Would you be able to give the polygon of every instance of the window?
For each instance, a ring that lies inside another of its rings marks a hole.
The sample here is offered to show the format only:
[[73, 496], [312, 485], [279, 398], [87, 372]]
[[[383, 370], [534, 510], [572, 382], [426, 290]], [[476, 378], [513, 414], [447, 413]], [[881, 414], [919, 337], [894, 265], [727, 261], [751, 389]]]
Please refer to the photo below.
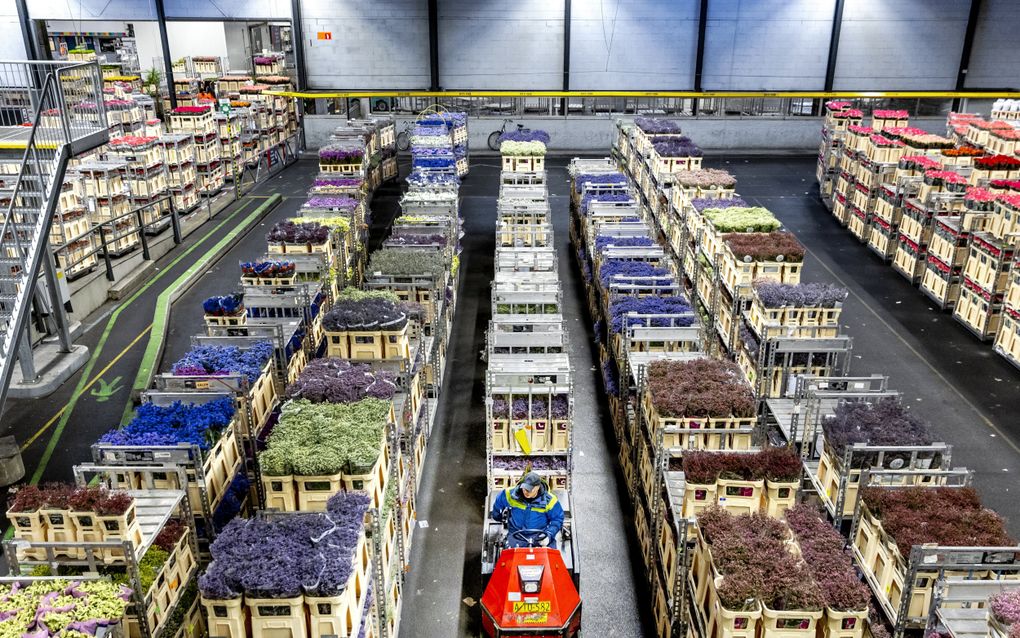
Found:
[[368, 336], [355, 336], [355, 344], [374, 344], [374, 337]]

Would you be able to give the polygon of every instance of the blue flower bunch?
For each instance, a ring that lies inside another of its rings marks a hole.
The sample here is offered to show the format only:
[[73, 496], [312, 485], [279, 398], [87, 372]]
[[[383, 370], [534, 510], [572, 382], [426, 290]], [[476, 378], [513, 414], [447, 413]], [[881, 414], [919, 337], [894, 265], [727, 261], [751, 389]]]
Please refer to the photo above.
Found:
[[234, 346], [200, 345], [193, 346], [181, 359], [174, 363], [171, 369], [173, 374], [185, 376], [202, 376], [203, 374], [232, 373], [244, 375], [250, 383], [256, 381], [262, 373], [262, 369], [273, 353], [273, 344], [269, 341], [259, 341], [244, 350]]
[[603, 262], [599, 270], [599, 278], [603, 287], [608, 287], [609, 283], [613, 277], [617, 276], [632, 277], [640, 277], [663, 276], [669, 274], [667, 270], [663, 268], [655, 266], [648, 262], [640, 261], [633, 261], [617, 259], [611, 259]]
[[235, 293], [230, 295], [220, 296], [214, 296], [206, 299], [203, 303], [203, 309], [206, 315], [221, 316], [233, 316], [239, 314], [243, 311], [243, 296], [239, 293]]
[[453, 147], [454, 156], [458, 159], [462, 159], [467, 157], [467, 146], [463, 144], [458, 144]]
[[[610, 302], [611, 326], [611, 333], [616, 334], [622, 331], [626, 320], [628, 325], [670, 326], [685, 327], [693, 325], [695, 321], [695, 316], [687, 299], [680, 295], [664, 297], [637, 297], [626, 295], [617, 295]], [[674, 318], [663, 317], [652, 319], [651, 321], [627, 317], [628, 313], [663, 315], [670, 315]]]
[[596, 250], [601, 253], [604, 248], [609, 247], [634, 247], [651, 246], [655, 245], [654, 241], [649, 237], [618, 237], [612, 236], [600, 235], [596, 237]]
[[733, 197], [729, 199], [723, 200], [715, 198], [695, 198], [690, 201], [691, 205], [699, 212], [711, 208], [718, 208], [722, 205], [731, 208], [747, 208], [751, 207], [746, 201], [739, 197]]
[[576, 192], [580, 193], [584, 186], [607, 185], [626, 185], [629, 179], [622, 173], [616, 171], [611, 173], [584, 174], [578, 175], [575, 179], [575, 188]]
[[221, 430], [231, 422], [235, 411], [234, 400], [230, 397], [224, 397], [202, 404], [184, 404], [178, 401], [168, 406], [159, 406], [149, 403], [142, 404], [136, 411], [134, 418], [123, 428], [110, 430], [99, 439], [100, 444], [132, 446], [170, 446], [181, 443], [198, 445], [202, 450], [207, 450], [218, 440]]
[[631, 195], [627, 193], [587, 193], [582, 197], [581, 204], [581, 213], [587, 215], [588, 213], [590, 202], [630, 202], [634, 201]]
[[364, 517], [369, 505], [369, 496], [359, 492], [342, 492], [331, 497], [324, 513], [296, 515], [274, 520], [236, 518], [225, 527], [210, 547], [213, 561], [199, 580], [199, 587], [204, 597], [211, 599], [231, 599], [246, 595], [259, 598], [291, 598], [306, 594], [317, 596], [336, 596], [343, 592], [354, 569], [355, 552], [364, 526]]
[[412, 135], [417, 136], [427, 137], [434, 136], [449, 136], [449, 131], [444, 122], [438, 122], [433, 124], [428, 124], [420, 123], [415, 126]]
[[548, 133], [542, 130], [535, 129], [533, 130], [526, 130], [520, 131], [516, 130], [503, 132], [499, 139], [500, 143], [508, 141], [515, 142], [539, 142], [548, 145], [551, 139]]

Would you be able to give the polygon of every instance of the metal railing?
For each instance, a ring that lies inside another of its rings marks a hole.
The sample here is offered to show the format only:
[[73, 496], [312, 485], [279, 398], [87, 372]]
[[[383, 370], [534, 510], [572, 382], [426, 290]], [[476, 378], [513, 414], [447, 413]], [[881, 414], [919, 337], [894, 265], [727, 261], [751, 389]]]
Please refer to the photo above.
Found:
[[[636, 97], [504, 97], [494, 96], [437, 98], [433, 97], [382, 96], [367, 98], [372, 113], [416, 114], [429, 107], [439, 104], [452, 111], [465, 111], [469, 116], [570, 117], [614, 117], [624, 115], [637, 115], [679, 117], [749, 117], [788, 118], [817, 116], [823, 113], [824, 100], [802, 97], [730, 97], [726, 98]], [[905, 109], [917, 116], [944, 116], [951, 110], [952, 98], [859, 98], [847, 100], [867, 113], [874, 109]], [[332, 97], [328, 102], [343, 104], [358, 101]], [[306, 105], [306, 112], [314, 113], [314, 107]]]
[[108, 140], [107, 122], [103, 104], [102, 80], [98, 63], [0, 62], [0, 104], [7, 109], [8, 122], [20, 113], [24, 120], [21, 125], [0, 130], [6, 148], [24, 150], [0, 231], [0, 388], [0, 407], [4, 402], [16, 358], [20, 360], [24, 377], [34, 379], [36, 374], [26, 325], [40, 273], [44, 273], [62, 351], [69, 352], [71, 347], [68, 323], [58, 294], [54, 262], [47, 248], [51, 223], [57, 206], [67, 163], [74, 154], [92, 149]]

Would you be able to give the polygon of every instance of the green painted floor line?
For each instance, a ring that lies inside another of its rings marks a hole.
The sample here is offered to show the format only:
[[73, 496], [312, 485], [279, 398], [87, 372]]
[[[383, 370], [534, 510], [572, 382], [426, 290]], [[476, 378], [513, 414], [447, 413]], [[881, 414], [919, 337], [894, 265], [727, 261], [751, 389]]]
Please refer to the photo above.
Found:
[[[148, 389], [151, 383], [157, 361], [164, 343], [169, 317], [170, 306], [179, 289], [198, 271], [206, 269], [218, 251], [244, 233], [265, 214], [267, 210], [279, 204], [282, 199], [280, 195], [275, 194], [267, 199], [243, 220], [239, 223], [216, 244], [207, 250], [205, 254], [159, 294], [156, 304], [152, 328], [141, 363], [132, 388], [132, 394]], [[133, 407], [129, 400], [122, 422], [126, 423], [133, 413]]]
[[215, 233], [227, 224], [253, 201], [242, 199], [236, 210], [231, 213], [195, 243], [179, 255], [137, 291], [115, 309], [111, 315], [97, 344], [88, 362], [83, 370], [78, 383], [63, 413], [50, 438], [38, 465], [30, 480], [30, 484], [37, 484], [41, 479], [74, 409], [84, 386], [88, 381], [103, 349], [122, 311], [167, 274], [170, 269], [204, 243]]

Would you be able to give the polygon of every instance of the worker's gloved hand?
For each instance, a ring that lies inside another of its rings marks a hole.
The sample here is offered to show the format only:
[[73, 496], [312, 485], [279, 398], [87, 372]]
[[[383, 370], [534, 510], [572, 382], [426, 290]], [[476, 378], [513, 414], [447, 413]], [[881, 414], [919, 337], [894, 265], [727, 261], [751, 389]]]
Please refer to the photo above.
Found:
[[548, 546], [551, 540], [552, 540], [552, 536], [547, 535], [542, 538], [540, 545], [544, 547]]

